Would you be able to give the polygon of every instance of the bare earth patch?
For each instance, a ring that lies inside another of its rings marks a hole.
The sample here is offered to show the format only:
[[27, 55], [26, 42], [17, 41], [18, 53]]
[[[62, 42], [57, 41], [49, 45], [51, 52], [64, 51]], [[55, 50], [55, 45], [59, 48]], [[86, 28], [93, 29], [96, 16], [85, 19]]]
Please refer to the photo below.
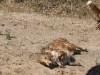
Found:
[[[48, 17], [36, 14], [15, 13], [11, 13], [5, 12], [0, 11], [0, 75], [85, 75], [90, 68], [95, 65], [96, 65], [96, 58], [99, 63], [100, 63], [100, 40], [100, 31], [95, 28], [96, 27], [96, 23], [95, 21], [91, 19], [87, 20], [88, 19], [69, 18], [50, 17]], [[61, 37], [68, 39], [68, 41], [69, 41], [77, 45], [88, 49], [89, 52], [88, 53], [84, 53], [84, 52], [80, 55], [75, 55], [75, 59], [83, 65], [81, 66], [70, 66], [66, 65], [65, 68], [60, 68], [50, 69], [42, 65], [37, 62], [38, 55], [34, 53], [39, 53], [41, 52], [41, 48], [46, 45], [54, 39]], [[5, 35], [7, 29], [9, 29], [11, 30], [10, 37], [11, 35], [11, 40], [8, 40]]]

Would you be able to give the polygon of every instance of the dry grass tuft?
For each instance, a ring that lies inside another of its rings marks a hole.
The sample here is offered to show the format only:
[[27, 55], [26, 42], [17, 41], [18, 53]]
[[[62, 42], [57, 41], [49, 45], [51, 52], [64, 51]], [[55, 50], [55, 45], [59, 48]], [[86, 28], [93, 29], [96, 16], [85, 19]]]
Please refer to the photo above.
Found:
[[[0, 0], [1, 4], [0, 5], [0, 10], [2, 10], [12, 12], [23, 12], [30, 13], [35, 12], [47, 15], [52, 15], [61, 16], [76, 17], [76, 16], [80, 18], [85, 17], [85, 18], [88, 17], [86, 18], [90, 17], [91, 13], [88, 9], [89, 8], [84, 8], [84, 7], [86, 4], [87, 0], [13, 0], [10, 2], [4, 0]], [[99, 0], [94, 0], [94, 2], [98, 3]]]

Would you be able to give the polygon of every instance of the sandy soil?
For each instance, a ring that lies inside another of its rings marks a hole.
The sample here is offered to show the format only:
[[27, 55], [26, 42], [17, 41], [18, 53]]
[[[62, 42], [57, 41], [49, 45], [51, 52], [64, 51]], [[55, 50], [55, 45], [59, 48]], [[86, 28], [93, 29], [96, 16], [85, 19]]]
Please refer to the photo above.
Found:
[[[97, 58], [99, 63], [100, 53], [100, 31], [95, 29], [96, 23], [95, 21], [91, 19], [87, 20], [86, 19], [70, 18], [48, 17], [42, 15], [34, 14], [16, 13], [12, 13], [4, 12], [0, 11], [0, 33], [2, 33], [2, 35], [0, 35], [0, 75], [85, 75], [88, 70], [93, 66], [96, 65], [96, 60]], [[53, 40], [59, 38], [59, 37], [63, 37], [67, 39], [71, 42], [77, 45], [88, 49], [89, 52], [88, 53], [84, 52], [83, 51], [81, 55], [75, 55], [76, 61], [81, 63], [83, 65], [81, 66], [67, 66], [69, 65], [64, 66], [67, 68], [60, 68], [50, 69], [38, 63], [37, 62], [38, 55], [34, 53], [39, 53], [41, 52], [41, 48]], [[11, 37], [14, 37], [10, 40], [6, 39], [6, 35], [5, 37], [6, 31], [4, 31], [8, 29], [11, 29]]]

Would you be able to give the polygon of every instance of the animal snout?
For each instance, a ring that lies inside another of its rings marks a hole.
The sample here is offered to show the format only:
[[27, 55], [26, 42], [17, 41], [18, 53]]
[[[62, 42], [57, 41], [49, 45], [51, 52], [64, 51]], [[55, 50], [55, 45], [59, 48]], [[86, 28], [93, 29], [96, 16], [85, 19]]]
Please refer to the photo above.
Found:
[[49, 66], [52, 66], [52, 63], [49, 63]]

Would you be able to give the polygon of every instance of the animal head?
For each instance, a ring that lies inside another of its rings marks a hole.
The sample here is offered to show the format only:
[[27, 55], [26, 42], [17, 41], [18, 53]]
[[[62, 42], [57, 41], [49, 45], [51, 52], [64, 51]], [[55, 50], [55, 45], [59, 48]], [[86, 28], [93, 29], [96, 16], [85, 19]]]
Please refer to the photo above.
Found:
[[87, 5], [86, 3], [87, 6], [91, 4], [93, 2], [90, 0], [88, 0]]
[[41, 55], [38, 60], [38, 62], [45, 66], [50, 67], [50, 69], [53, 65], [51, 59], [52, 61], [52, 56], [48, 54], [44, 54], [46, 55]]

